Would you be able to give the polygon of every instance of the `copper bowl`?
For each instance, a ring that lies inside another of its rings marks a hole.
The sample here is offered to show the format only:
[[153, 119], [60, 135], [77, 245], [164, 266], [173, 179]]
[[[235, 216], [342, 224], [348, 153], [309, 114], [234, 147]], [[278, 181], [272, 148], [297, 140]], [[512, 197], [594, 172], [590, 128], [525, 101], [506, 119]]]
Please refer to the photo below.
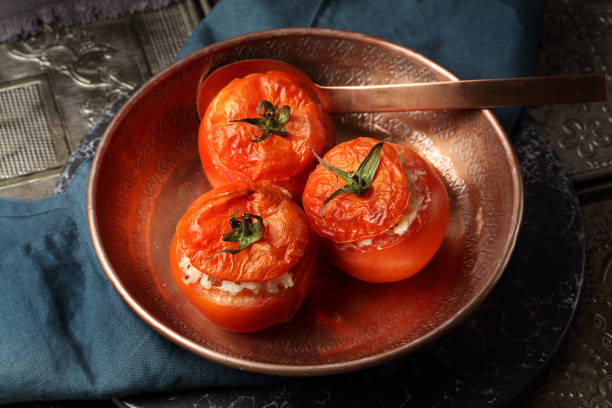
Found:
[[341, 114], [334, 117], [339, 142], [357, 136], [369, 135], [407, 145], [425, 157], [439, 170], [451, 199], [451, 220], [442, 247], [427, 268], [411, 279], [392, 284], [366, 284], [339, 273], [321, 259], [317, 281], [294, 320], [253, 334], [234, 334], [212, 326], [182, 295], [171, 278], [168, 262], [169, 246], [175, 225], [192, 200], [211, 187], [201, 169], [197, 153], [198, 120], [195, 103], [198, 84], [205, 74], [226, 63], [249, 58], [271, 58], [294, 64], [321, 85], [350, 85], [418, 81], [457, 80], [453, 74], [413, 51], [370, 36], [326, 29], [282, 29], [244, 35], [211, 45], [174, 63], [144, 84], [118, 112], [102, 138], [91, 169], [87, 197], [88, 218], [94, 247], [108, 278], [134, 311], [156, 330], [175, 343], [203, 357], [237, 368], [276, 375], [308, 376], [345, 372], [371, 366], [412, 352], [456, 326], [485, 298], [502, 274], [515, 244], [522, 214], [523, 193], [519, 167], [507, 137], [490, 110], [449, 111], [417, 111], [401, 113]]

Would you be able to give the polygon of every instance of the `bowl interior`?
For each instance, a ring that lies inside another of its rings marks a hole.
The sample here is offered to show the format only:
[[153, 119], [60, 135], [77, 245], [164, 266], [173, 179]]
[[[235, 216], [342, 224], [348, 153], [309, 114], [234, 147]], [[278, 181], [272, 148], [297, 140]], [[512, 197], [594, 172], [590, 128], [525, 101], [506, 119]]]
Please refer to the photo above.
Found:
[[449, 192], [451, 207], [450, 222], [442, 247], [427, 268], [411, 279], [391, 284], [365, 284], [333, 270], [322, 257], [317, 280], [300, 311], [291, 322], [251, 334], [235, 334], [213, 327], [181, 294], [171, 278], [168, 262], [169, 245], [176, 223], [191, 202], [210, 187], [199, 163], [197, 152], [198, 119], [195, 104], [198, 83], [205, 74], [226, 63], [247, 58], [273, 58], [296, 65], [321, 85], [349, 85], [444, 80], [455, 79], [450, 73], [412, 51], [366, 36], [329, 30], [295, 29], [253, 34], [218, 43], [176, 63], [152, 79], [133, 95], [107, 129], [93, 164], [88, 194], [93, 244], [111, 281], [134, 310], [157, 330], [180, 345], [200, 355], [231, 366], [272, 374], [303, 375], [335, 373], [371, 365], [413, 350], [436, 337], [461, 320], [483, 299], [502, 273], [515, 241], [522, 210], [522, 186], [514, 155], [497, 121], [486, 111], [421, 111], [398, 113], [354, 114], [334, 115], [338, 141], [366, 135], [407, 145], [429, 160], [437, 168]]

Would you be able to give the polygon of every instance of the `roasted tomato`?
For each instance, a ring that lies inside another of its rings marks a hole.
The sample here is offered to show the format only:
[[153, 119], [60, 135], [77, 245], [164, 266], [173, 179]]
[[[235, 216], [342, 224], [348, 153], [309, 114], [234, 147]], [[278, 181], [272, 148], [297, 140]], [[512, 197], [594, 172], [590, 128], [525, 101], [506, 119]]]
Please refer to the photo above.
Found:
[[[351, 276], [367, 282], [393, 282], [407, 278], [419, 272], [433, 257], [441, 245], [449, 220], [449, 202], [447, 192], [437, 173], [425, 160], [408, 148], [392, 143], [381, 143], [374, 139], [358, 138], [335, 147], [324, 156], [320, 165], [311, 173], [304, 191], [302, 200], [306, 216], [311, 226], [321, 238], [322, 246], [333, 264]], [[377, 162], [373, 155], [377, 148], [380, 152]], [[369, 188], [359, 190], [364, 185]]]
[[291, 319], [305, 298], [315, 272], [316, 264], [316, 244], [302, 211], [281, 188], [268, 183], [235, 182], [207, 192], [192, 203], [178, 223], [170, 251], [170, 262], [172, 274], [179, 288], [199, 311], [213, 323], [225, 329], [237, 332], [253, 332]]
[[335, 144], [334, 127], [333, 122], [309, 84], [296, 76], [285, 72], [268, 72], [251, 74], [231, 82], [211, 101], [201, 120], [198, 143], [201, 161], [205, 172], [211, 184], [216, 187], [231, 181], [268, 181], [283, 187], [299, 200], [309, 173], [315, 166], [312, 150], [322, 154]]

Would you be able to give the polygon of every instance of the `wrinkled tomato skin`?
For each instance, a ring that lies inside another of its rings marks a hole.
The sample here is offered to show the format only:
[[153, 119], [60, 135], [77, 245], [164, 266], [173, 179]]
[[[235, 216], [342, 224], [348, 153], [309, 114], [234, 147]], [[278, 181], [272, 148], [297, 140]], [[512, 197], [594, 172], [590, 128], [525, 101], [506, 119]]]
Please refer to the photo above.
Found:
[[[227, 177], [219, 172], [219, 165], [214, 163], [211, 155], [206, 147], [200, 143], [199, 146], [199, 154], [201, 163], [204, 171], [212, 187], [215, 188], [234, 181], [239, 181], [246, 180], [249, 178], [235, 177]], [[289, 178], [282, 180], [273, 181], [274, 184], [286, 190], [295, 201], [299, 203], [303, 191], [310, 173], [315, 167], [315, 162], [301, 172]], [[328, 151], [327, 145], [323, 151]]]
[[423, 269], [436, 254], [443, 241], [448, 224], [450, 207], [447, 190], [433, 167], [423, 159], [408, 149], [398, 145], [394, 145], [398, 152], [402, 152], [406, 161], [406, 156], [412, 156], [416, 166], [423, 171], [424, 175], [419, 175], [416, 183], [427, 187], [429, 203], [425, 208], [421, 207], [415, 220], [407, 232], [401, 236], [394, 236], [391, 242], [385, 243], [386, 237], [373, 238], [374, 243], [382, 243], [382, 249], [376, 245], [366, 246], [360, 249], [353, 246], [335, 242], [328, 238], [319, 237], [319, 244], [333, 265], [355, 278], [366, 282], [377, 283], [395, 282], [411, 277]]
[[[316, 165], [311, 149], [322, 155], [335, 144], [335, 129], [331, 117], [325, 110], [313, 89], [314, 85], [286, 72], [269, 72], [265, 74], [253, 74], [230, 83], [212, 100], [202, 117], [198, 138], [198, 149], [203, 169], [212, 186], [217, 187], [223, 184], [236, 181], [266, 181], [271, 182], [287, 190], [298, 203], [309, 174]], [[290, 105], [291, 111], [289, 122], [284, 125], [288, 133], [286, 137], [272, 135], [260, 142], [251, 142], [248, 137], [262, 133], [243, 123], [228, 122], [233, 120], [259, 116], [256, 108], [262, 99], [270, 100], [275, 106]], [[251, 75], [257, 75], [254, 80]]]
[[249, 290], [244, 290], [234, 295], [212, 288], [207, 290], [198, 283], [189, 285], [182, 281], [183, 274], [179, 266], [179, 260], [183, 255], [175, 235], [172, 241], [170, 251], [170, 264], [172, 276], [181, 291], [203, 316], [217, 326], [233, 332], [244, 333], [255, 332], [274, 325], [290, 321], [304, 301], [315, 275], [317, 262], [315, 237], [311, 232], [310, 241], [305, 254], [299, 262], [291, 268], [294, 284], [291, 288], [283, 288], [276, 294], [271, 294], [261, 291], [257, 294]]
[[218, 170], [218, 166], [214, 164], [206, 146], [202, 143], [199, 143], [199, 153], [200, 159], [204, 172], [212, 187], [215, 188], [229, 182], [229, 180], [221, 174]]
[[[330, 196], [345, 182], [321, 164], [310, 174], [302, 196], [302, 202], [305, 214], [312, 229], [319, 235], [340, 243], [347, 243], [376, 236], [384, 232], [399, 221], [409, 201], [410, 193], [409, 185], [405, 170], [397, 153], [390, 143], [384, 143], [380, 153], [379, 163], [368, 191], [359, 197], [349, 193], [341, 194], [327, 203], [324, 208], [324, 216], [321, 215], [321, 207]], [[346, 172], [356, 171], [373, 147], [381, 141], [372, 138], [360, 137], [337, 145], [328, 152], [322, 159], [328, 163]]]
[[[273, 184], [246, 181], [225, 184], [205, 193], [194, 200], [177, 224], [170, 250], [170, 265], [173, 278], [180, 289], [192, 304], [211, 322], [225, 329], [237, 332], [251, 332], [290, 320], [299, 308], [307, 293], [315, 272], [316, 260], [316, 243], [313, 232], [309, 228], [302, 210], [282, 189]], [[256, 214], [264, 225], [262, 234], [257, 240], [235, 253], [218, 252], [224, 250], [238, 248], [238, 242], [225, 242], [224, 235], [229, 228], [229, 219], [239, 214]], [[275, 294], [261, 288], [257, 293], [249, 288], [233, 294], [218, 287], [219, 281], [260, 283], [276, 279], [289, 272], [292, 274], [293, 286], [287, 288], [280, 286]], [[199, 281], [187, 283], [183, 280], [185, 272], [180, 265], [185, 257], [191, 266], [212, 278], [212, 287], [204, 288]]]
[[[304, 253], [309, 240], [310, 230], [302, 210], [282, 189], [270, 183], [236, 182], [229, 183], [209, 191], [194, 200], [177, 224], [176, 230], [178, 243], [193, 266], [214, 278], [228, 281], [257, 282], [276, 279], [285, 273], [300, 260]], [[219, 253], [219, 251], [238, 248], [238, 242], [227, 242], [223, 240], [224, 233], [229, 232], [229, 220], [235, 213], [242, 214], [255, 214], [262, 217], [264, 226], [264, 233], [258, 240], [237, 253]]]

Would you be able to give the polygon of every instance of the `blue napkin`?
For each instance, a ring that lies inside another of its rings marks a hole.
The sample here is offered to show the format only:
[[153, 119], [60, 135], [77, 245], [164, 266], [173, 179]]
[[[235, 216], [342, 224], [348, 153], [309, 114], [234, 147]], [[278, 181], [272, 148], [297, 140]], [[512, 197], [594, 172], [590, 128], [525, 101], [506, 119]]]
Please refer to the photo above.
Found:
[[[28, 400], [82, 398], [99, 398], [135, 393], [207, 387], [269, 384], [271, 377], [241, 372], [220, 366], [184, 351], [152, 330], [128, 308], [106, 278], [97, 260], [90, 241], [85, 212], [85, 194], [90, 161], [79, 168], [66, 192], [37, 202], [0, 201], [0, 403]], [[194, 32], [178, 55], [183, 56], [213, 42], [239, 34], [271, 28], [312, 26], [343, 29], [367, 33], [407, 46], [441, 63], [463, 79], [532, 75], [543, 5], [541, 1], [505, 0], [450, 0], [446, 1], [380, 0], [373, 2], [362, 0], [288, 0], [281, 2], [261, 0], [226, 0], [218, 4]], [[498, 112], [505, 129], [511, 129], [519, 111], [511, 109]]]

